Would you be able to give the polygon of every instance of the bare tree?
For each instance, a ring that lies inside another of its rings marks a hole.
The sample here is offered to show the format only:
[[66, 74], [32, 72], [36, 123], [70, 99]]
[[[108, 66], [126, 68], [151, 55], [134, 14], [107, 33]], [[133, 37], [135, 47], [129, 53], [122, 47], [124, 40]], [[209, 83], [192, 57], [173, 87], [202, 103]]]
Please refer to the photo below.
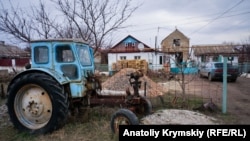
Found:
[[0, 32], [7, 33], [7, 34], [12, 36], [17, 40], [28, 43], [29, 42], [33, 39], [38, 38], [45, 38], [56, 37], [59, 32], [56, 32], [60, 26], [57, 25], [49, 14], [48, 15], [49, 11], [46, 11], [44, 3], [41, 2], [43, 1], [39, 1], [39, 5], [38, 7], [34, 6], [31, 6], [30, 9], [23, 9], [18, 7], [14, 7], [10, 0], [9, 3], [11, 5], [10, 9], [5, 9], [5, 8], [2, 2], [0, 2], [1, 9], [0, 16]]
[[[64, 15], [70, 21], [74, 24], [77, 29], [79, 36], [83, 39], [89, 41], [91, 45], [95, 47], [95, 52], [102, 46], [106, 43], [105, 38], [107, 36], [118, 29], [125, 28], [122, 24], [129, 19], [132, 14], [139, 6], [131, 7], [131, 0], [124, 0], [120, 1], [116, 0], [104, 0], [106, 1], [100, 0], [53, 0], [59, 6], [58, 8]], [[83, 32], [83, 27], [85, 27], [85, 32]]]
[[[195, 81], [197, 75], [193, 69], [194, 67], [198, 67], [198, 64], [193, 64], [190, 59], [191, 59], [191, 53], [188, 54], [188, 60], [183, 61], [183, 55], [179, 52], [183, 52], [182, 51], [180, 47], [180, 46], [175, 43], [173, 45], [173, 49], [175, 52], [175, 59], [171, 58], [169, 58], [174, 60], [171, 60], [175, 63], [176, 67], [176, 74], [175, 78], [174, 76], [176, 83], [177, 81], [181, 89], [181, 91], [182, 105], [183, 107], [187, 106], [188, 102], [187, 91], [186, 86], [192, 82]], [[188, 47], [182, 46], [182, 48], [190, 48]]]
[[10, 10], [5, 9], [3, 4], [4, 3], [0, 2], [1, 9], [0, 16], [0, 31], [8, 34], [11, 35], [17, 39], [23, 41], [23, 42], [27, 42], [31, 40], [31, 27], [33, 24], [24, 13], [26, 13], [21, 9], [20, 9], [17, 7], [13, 7], [12, 3], [10, 9]]
[[39, 38], [46, 38], [44, 39], [52, 38], [58, 36], [58, 33], [60, 36], [60, 32], [58, 32], [58, 29], [61, 27], [56, 23], [55, 22], [56, 20], [57, 19], [50, 15], [48, 10], [46, 10], [45, 5], [41, 0], [40, 0], [38, 8], [36, 6], [32, 6], [31, 9], [32, 13], [28, 16], [30, 17], [32, 22], [35, 23], [35, 24], [31, 26], [31, 29], [36, 33]]
[[10, 0], [11, 8], [6, 10], [2, 2], [0, 2], [0, 32], [2, 32], [12, 36], [16, 39], [23, 42], [29, 42], [33, 39], [42, 38], [61, 38], [65, 37], [72, 38], [80, 38], [89, 42], [91, 46], [95, 47], [94, 53], [101, 47], [104, 47], [110, 45], [110, 40], [107, 40], [109, 35], [121, 28], [126, 28], [123, 25], [131, 16], [133, 13], [139, 6], [135, 6], [131, 4], [131, 0], [121, 0], [123, 1], [114, 0], [51, 0], [52, 4], [57, 8], [58, 12], [59, 16], [50, 14], [52, 11], [47, 10], [42, 0], [39, 1], [39, 6], [31, 6], [30, 9], [23, 9], [18, 7], [14, 7]]

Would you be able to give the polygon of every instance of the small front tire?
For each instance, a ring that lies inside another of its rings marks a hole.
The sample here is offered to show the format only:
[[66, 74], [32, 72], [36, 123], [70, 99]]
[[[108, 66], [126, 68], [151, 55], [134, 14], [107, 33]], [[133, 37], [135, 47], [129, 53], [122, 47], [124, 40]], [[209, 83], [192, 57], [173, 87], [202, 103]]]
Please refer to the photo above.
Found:
[[127, 109], [122, 108], [117, 111], [112, 115], [110, 124], [112, 132], [116, 134], [117, 133], [118, 135], [119, 131], [119, 125], [139, 125], [139, 121], [136, 115], [131, 111]]

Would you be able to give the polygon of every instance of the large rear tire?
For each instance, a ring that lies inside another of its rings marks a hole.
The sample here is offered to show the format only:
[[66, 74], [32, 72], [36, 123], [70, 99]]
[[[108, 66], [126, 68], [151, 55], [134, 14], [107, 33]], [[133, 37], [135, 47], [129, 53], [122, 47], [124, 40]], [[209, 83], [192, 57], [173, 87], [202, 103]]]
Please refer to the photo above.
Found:
[[136, 115], [131, 111], [127, 109], [122, 108], [117, 111], [112, 115], [110, 125], [111, 125], [111, 129], [113, 133], [118, 134], [119, 132], [119, 125], [139, 125], [139, 121]]
[[68, 116], [68, 112], [69, 104], [68, 97], [63, 88], [63, 87], [58, 84], [54, 79], [47, 75], [42, 73], [28, 73], [30, 74], [25, 74], [21, 76], [15, 80], [10, 85], [8, 89], [8, 99], [7, 103], [9, 116], [13, 124], [18, 130], [27, 132], [33, 134], [45, 134], [51, 132], [63, 126], [66, 122]]

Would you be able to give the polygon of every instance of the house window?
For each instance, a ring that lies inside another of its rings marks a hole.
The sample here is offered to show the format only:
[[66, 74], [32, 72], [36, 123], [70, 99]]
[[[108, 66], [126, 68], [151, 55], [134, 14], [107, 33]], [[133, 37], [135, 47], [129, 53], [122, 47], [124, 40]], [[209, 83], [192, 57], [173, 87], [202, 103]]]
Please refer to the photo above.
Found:
[[134, 56], [134, 59], [141, 59], [141, 56]]
[[120, 60], [126, 60], [126, 56], [120, 56]]
[[203, 54], [201, 57], [201, 62], [205, 62], [206, 60], [206, 58]]
[[173, 42], [173, 46], [175, 46], [173, 47], [180, 46], [180, 39], [174, 39]]
[[125, 47], [135, 47], [135, 43], [130, 42], [126, 42], [128, 43], [125, 43]]

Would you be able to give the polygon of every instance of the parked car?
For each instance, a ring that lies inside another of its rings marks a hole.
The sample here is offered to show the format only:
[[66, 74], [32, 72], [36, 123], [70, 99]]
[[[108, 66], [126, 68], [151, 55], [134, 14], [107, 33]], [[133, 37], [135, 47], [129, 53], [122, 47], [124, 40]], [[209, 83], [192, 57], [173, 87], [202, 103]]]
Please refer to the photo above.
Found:
[[[219, 80], [219, 79], [222, 80], [223, 78], [223, 62], [210, 62], [206, 63], [207, 64], [201, 66], [198, 71], [201, 78], [202, 77], [206, 77], [211, 81], [216, 79]], [[237, 78], [239, 74], [238, 67], [236, 66], [234, 66], [229, 63], [227, 65], [227, 79], [233, 82], [236, 82]]]

